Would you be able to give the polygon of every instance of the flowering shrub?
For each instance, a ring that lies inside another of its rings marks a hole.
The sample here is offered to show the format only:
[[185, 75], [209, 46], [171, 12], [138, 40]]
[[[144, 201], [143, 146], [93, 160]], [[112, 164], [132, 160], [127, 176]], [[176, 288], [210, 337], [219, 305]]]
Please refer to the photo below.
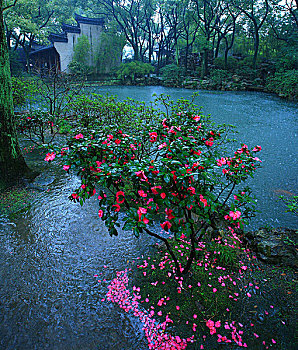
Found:
[[[98, 216], [104, 221], [111, 235], [117, 235], [121, 222], [124, 230], [131, 230], [138, 237], [140, 233], [145, 233], [164, 242], [175, 264], [176, 274], [180, 275], [188, 272], [197, 254], [195, 249], [210, 227], [216, 231], [221, 226], [227, 226], [232, 233], [241, 227], [253, 212], [248, 204], [251, 200], [249, 188], [242, 189], [238, 186], [255, 172], [261, 161], [255, 155], [262, 148], [258, 146], [251, 150], [244, 144], [229, 157], [223, 155], [224, 148], [230, 128], [225, 126], [217, 126], [207, 117], [202, 115], [199, 109], [187, 100], [180, 100], [176, 103], [162, 96], [154, 102], [161, 104], [161, 109], [157, 111], [153, 107], [142, 109], [144, 118], [138, 119], [133, 101], [123, 102], [121, 111], [127, 119], [124, 123], [125, 128], [121, 128], [118, 123], [107, 125], [100, 123], [100, 127], [96, 127], [96, 119], [92, 126], [82, 129], [70, 138], [67, 145], [59, 152], [65, 170], [75, 169], [81, 178], [81, 185], [69, 198], [82, 204], [85, 200], [97, 194], [99, 202]], [[166, 232], [171, 232], [176, 240], [187, 239], [191, 242], [187, 262], [182, 266], [177, 255], [169, 243], [169, 236]], [[165, 232], [159, 235], [152, 226], [157, 222]], [[118, 108], [111, 102], [109, 108], [114, 111]], [[53, 152], [45, 159], [53, 160]], [[131, 119], [135, 115], [136, 123]]]

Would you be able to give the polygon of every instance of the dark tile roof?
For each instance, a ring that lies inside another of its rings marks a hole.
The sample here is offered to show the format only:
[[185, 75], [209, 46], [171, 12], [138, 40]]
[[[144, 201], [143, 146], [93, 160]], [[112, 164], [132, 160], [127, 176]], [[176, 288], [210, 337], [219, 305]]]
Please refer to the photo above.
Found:
[[55, 42], [63, 42], [67, 43], [68, 42], [67, 35], [66, 33], [57, 34], [53, 33], [51, 33], [49, 37], [49, 39], [52, 43]]
[[103, 25], [104, 23], [104, 18], [94, 18], [84, 17], [77, 14], [75, 14], [75, 19], [79, 25], [79, 23], [89, 24], [98, 25]]
[[37, 53], [38, 53], [52, 49], [55, 49], [52, 43], [51, 45], [42, 47], [32, 52], [30, 52], [29, 56], [31, 56]]
[[81, 30], [79, 26], [76, 26], [65, 24], [63, 22], [62, 26], [62, 30], [65, 32], [72, 33], [76, 33], [80, 34], [81, 32]]

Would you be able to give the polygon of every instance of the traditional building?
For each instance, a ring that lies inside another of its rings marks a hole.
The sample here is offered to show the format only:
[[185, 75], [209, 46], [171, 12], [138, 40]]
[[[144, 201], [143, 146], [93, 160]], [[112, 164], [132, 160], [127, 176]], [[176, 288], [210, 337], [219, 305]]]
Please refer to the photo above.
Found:
[[72, 25], [62, 24], [62, 33], [58, 34], [52, 34], [48, 37], [52, 45], [45, 47], [43, 47], [30, 53], [30, 58], [33, 66], [38, 70], [46, 69], [51, 70], [54, 68], [67, 73], [69, 64], [72, 60], [74, 52], [74, 48], [80, 36], [84, 35], [88, 38], [90, 45], [89, 65], [94, 67], [95, 61], [95, 55], [100, 43], [100, 37], [103, 30], [104, 20], [103, 18], [91, 18], [85, 17], [75, 14], [75, 19], [78, 25]]

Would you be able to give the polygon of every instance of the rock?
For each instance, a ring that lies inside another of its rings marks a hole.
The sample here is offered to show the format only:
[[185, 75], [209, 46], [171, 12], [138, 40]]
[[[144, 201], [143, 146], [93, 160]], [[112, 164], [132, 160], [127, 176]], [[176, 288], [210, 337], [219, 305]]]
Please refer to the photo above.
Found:
[[241, 78], [237, 75], [235, 73], [232, 77], [232, 80], [235, 82], [240, 82]]
[[247, 242], [256, 253], [258, 257], [265, 262], [280, 265], [295, 267], [297, 266], [297, 231], [285, 228], [277, 228], [273, 229], [261, 228], [256, 231], [250, 232], [245, 233], [245, 239]]

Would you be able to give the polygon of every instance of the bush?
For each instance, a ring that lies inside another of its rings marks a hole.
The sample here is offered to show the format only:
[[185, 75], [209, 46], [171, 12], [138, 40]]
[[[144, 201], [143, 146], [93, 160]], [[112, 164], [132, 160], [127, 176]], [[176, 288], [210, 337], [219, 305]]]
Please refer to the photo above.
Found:
[[218, 69], [223, 70], [227, 69], [233, 71], [237, 68], [238, 64], [238, 60], [236, 58], [229, 56], [227, 62], [227, 67], [225, 67], [225, 61], [224, 57], [218, 57], [214, 59], [214, 66]]
[[171, 64], [162, 68], [161, 71], [162, 77], [164, 82], [167, 83], [173, 84], [177, 86], [180, 86], [184, 79], [185, 73], [184, 67], [183, 69], [182, 67], [175, 65], [177, 64]]
[[82, 36], [78, 38], [78, 42], [77, 43], [74, 47], [74, 54], [73, 59], [69, 65], [68, 66], [69, 69], [72, 74], [86, 75], [90, 73], [91, 69], [89, 65], [90, 51], [91, 46], [89, 42], [88, 38], [86, 35], [82, 35]]
[[24, 79], [25, 78], [12, 77], [12, 90], [14, 106], [21, 106], [25, 105], [28, 100], [32, 100], [36, 98], [36, 95], [40, 92], [36, 83], [36, 80], [32, 78]]
[[223, 81], [231, 77], [231, 74], [225, 70], [217, 69], [215, 69], [210, 72], [210, 77], [215, 85], [221, 85]]
[[9, 50], [10, 68], [12, 77], [13, 76], [20, 76], [23, 72], [23, 67], [20, 61], [19, 53], [18, 52], [13, 50]]
[[[238, 62], [239, 67], [253, 67], [253, 56], [248, 56], [246, 57], [242, 60]], [[259, 57], [257, 57], [257, 63], [256, 61], [257, 67], [261, 62], [261, 58]]]
[[[201, 239], [206, 237], [206, 230], [211, 226], [215, 231], [220, 227], [229, 228], [232, 236], [252, 214], [252, 208], [249, 204], [251, 200], [248, 189], [238, 187], [241, 183], [251, 176], [259, 165], [259, 159], [254, 155], [262, 148], [258, 146], [250, 151], [246, 145], [242, 145], [231, 157], [223, 156], [223, 148], [230, 128], [223, 125], [218, 127], [207, 117], [203, 116], [198, 108], [186, 100], [171, 101], [162, 96], [154, 101], [163, 107], [159, 109], [129, 100], [121, 103], [110, 101], [105, 113], [93, 109], [94, 121], [86, 128], [80, 125], [63, 150], [50, 153], [47, 160], [51, 160], [61, 153], [65, 171], [73, 167], [81, 178], [81, 186], [69, 197], [74, 201], [82, 203], [94, 195], [99, 187], [99, 216], [105, 223], [111, 235], [118, 235], [119, 224], [124, 222], [123, 229], [132, 231], [137, 237], [143, 232], [164, 242], [174, 262], [176, 275], [188, 273], [197, 254], [196, 250]], [[192, 243], [184, 264], [171, 248], [168, 238], [164, 233], [158, 233], [153, 225], [158, 222], [163, 231], [171, 232], [176, 240], [187, 239]], [[112, 119], [114, 114], [118, 116], [117, 120]]]
[[129, 81], [131, 82], [135, 82], [136, 78], [142, 78], [154, 71], [154, 67], [151, 64], [145, 63], [138, 61], [131, 61], [133, 62], [126, 63], [122, 63], [116, 71], [117, 78], [122, 80], [123, 82], [127, 79], [131, 80]]
[[281, 57], [276, 61], [275, 65], [275, 69], [279, 72], [283, 72], [289, 70], [293, 70], [298, 68], [298, 64], [297, 59], [298, 58], [286, 56], [285, 57]]
[[273, 76], [268, 79], [267, 85], [267, 89], [272, 92], [274, 92], [280, 95], [280, 96], [288, 98], [292, 100], [297, 100], [298, 98], [298, 71], [294, 69], [295, 70], [288, 70], [284, 72], [276, 72]]

